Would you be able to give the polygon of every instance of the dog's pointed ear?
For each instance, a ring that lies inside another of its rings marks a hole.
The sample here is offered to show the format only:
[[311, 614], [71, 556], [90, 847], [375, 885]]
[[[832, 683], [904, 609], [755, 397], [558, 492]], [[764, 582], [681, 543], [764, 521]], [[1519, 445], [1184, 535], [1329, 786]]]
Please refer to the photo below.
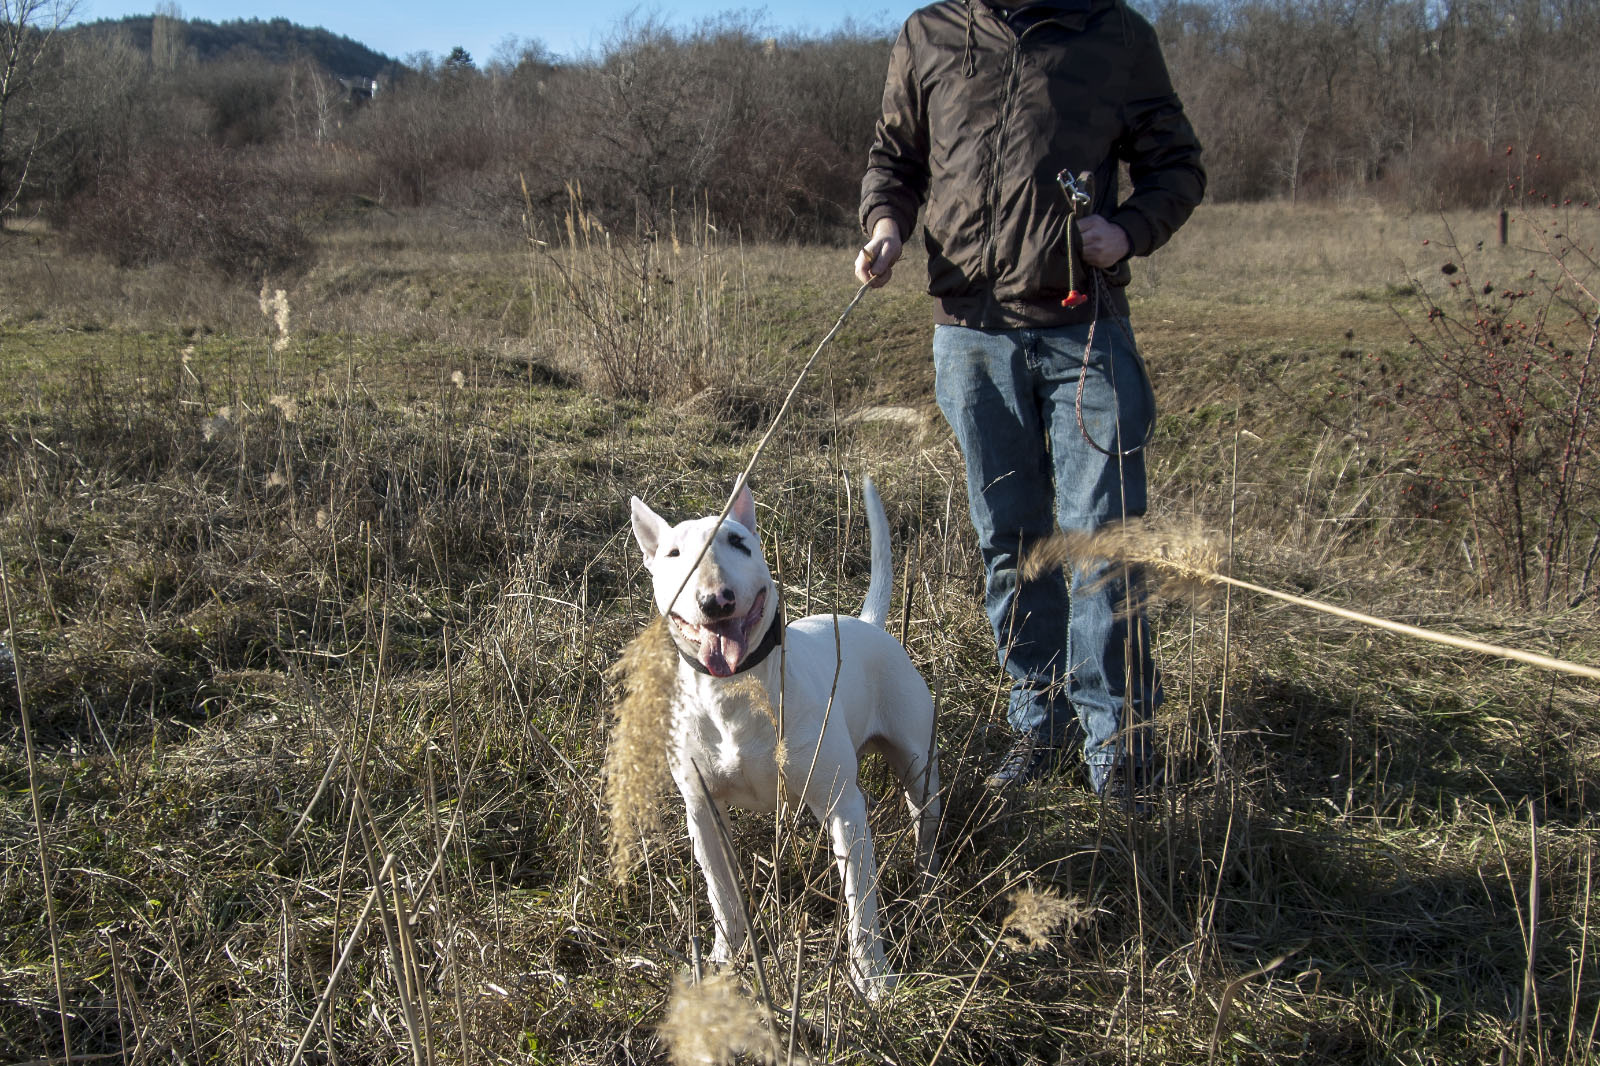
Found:
[[631, 519], [634, 536], [643, 553], [645, 565], [649, 567], [653, 562], [663, 533], [667, 527], [667, 523], [635, 495], [631, 500]]
[[741, 482], [739, 490], [730, 513], [730, 517], [752, 533], [756, 532], [756, 514], [753, 496], [747, 482]]

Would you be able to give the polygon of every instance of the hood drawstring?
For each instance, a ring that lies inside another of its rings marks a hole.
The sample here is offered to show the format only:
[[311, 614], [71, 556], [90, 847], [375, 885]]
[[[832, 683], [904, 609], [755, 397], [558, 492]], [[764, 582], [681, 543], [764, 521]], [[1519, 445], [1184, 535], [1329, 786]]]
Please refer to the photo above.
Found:
[[965, 47], [963, 61], [963, 75], [967, 78], [973, 77], [976, 70], [976, 65], [973, 52], [975, 37], [974, 15], [973, 6], [974, 0], [966, 0], [965, 6], [966, 10]]

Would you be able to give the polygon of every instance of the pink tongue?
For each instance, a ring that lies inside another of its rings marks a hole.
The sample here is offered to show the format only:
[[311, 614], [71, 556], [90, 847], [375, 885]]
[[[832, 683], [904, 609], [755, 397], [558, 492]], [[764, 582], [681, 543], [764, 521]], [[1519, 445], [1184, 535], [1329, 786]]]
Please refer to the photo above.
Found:
[[713, 676], [727, 677], [733, 674], [744, 657], [746, 650], [745, 643], [736, 636], [712, 630], [708, 632], [706, 640], [702, 648], [702, 663]]

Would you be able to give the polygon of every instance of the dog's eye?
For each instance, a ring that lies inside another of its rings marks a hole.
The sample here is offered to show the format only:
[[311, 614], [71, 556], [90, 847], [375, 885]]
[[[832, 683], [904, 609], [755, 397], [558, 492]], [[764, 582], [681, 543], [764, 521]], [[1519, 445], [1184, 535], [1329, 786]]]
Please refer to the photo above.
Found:
[[676, 546], [666, 553], [666, 557], [677, 557], [680, 555], [680, 551]]
[[751, 551], [742, 536], [736, 533], [728, 533], [727, 540], [728, 545], [748, 556], [751, 555]]

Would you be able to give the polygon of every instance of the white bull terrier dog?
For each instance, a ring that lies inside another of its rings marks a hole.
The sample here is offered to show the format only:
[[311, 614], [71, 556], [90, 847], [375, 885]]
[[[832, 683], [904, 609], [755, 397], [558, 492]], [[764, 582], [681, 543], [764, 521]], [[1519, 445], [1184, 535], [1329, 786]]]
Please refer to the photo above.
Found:
[[[674, 740], [669, 764], [684, 801], [694, 853], [707, 881], [716, 929], [712, 960], [726, 963], [743, 945], [749, 931], [723, 829], [728, 804], [763, 812], [776, 810], [780, 788], [790, 803], [803, 803], [830, 832], [848, 910], [852, 970], [857, 987], [874, 999], [895, 982], [886, 964], [878, 918], [876, 861], [857, 769], [863, 752], [880, 751], [900, 781], [915, 822], [917, 856], [925, 887], [936, 873], [935, 837], [939, 819], [939, 788], [933, 702], [927, 686], [898, 641], [883, 629], [890, 605], [892, 568], [887, 520], [876, 489], [868, 478], [864, 486], [871, 541], [871, 579], [860, 617], [814, 615], [784, 626], [778, 590], [757, 540], [754, 500], [747, 486], [740, 487], [734, 506], [719, 528], [716, 515], [670, 525], [636, 497], [632, 499], [632, 527], [679, 656], [673, 714]], [[787, 765], [780, 771], [774, 713], [781, 708]]]

